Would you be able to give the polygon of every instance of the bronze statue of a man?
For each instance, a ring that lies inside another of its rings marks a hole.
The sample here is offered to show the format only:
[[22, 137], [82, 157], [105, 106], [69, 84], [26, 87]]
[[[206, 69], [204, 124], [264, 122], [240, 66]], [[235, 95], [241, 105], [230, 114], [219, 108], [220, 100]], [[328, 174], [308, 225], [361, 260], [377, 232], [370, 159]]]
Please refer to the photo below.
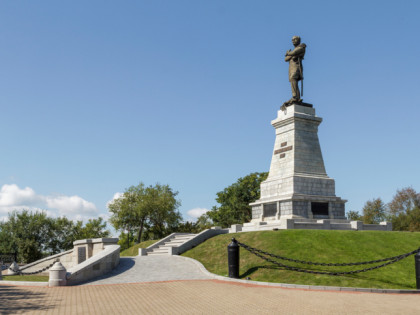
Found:
[[[289, 80], [291, 84], [292, 93], [292, 97], [289, 101], [285, 102], [285, 105], [290, 105], [294, 103], [298, 104], [302, 103], [301, 95], [299, 90], [298, 83], [299, 81], [303, 80], [303, 72], [302, 61], [304, 57], [306, 48], [306, 44], [300, 44], [301, 40], [299, 36], [293, 36], [292, 41], [295, 48], [292, 50], [288, 50], [285, 56], [285, 61], [289, 63]], [[303, 94], [303, 84], [302, 86], [302, 96]]]

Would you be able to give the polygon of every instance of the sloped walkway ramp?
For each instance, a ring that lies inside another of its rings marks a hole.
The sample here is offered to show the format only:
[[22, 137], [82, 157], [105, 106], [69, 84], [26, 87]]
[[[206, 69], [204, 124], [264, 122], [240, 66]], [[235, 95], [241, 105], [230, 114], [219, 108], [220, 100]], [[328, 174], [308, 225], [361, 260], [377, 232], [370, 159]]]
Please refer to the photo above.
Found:
[[197, 263], [190, 259], [178, 256], [160, 255], [150, 255], [152, 256], [121, 257], [119, 266], [109, 273], [107, 274], [85, 283], [87, 285], [113, 284], [124, 283], [154, 282], [159, 281], [184, 280], [214, 279], [208, 274], [203, 272]]

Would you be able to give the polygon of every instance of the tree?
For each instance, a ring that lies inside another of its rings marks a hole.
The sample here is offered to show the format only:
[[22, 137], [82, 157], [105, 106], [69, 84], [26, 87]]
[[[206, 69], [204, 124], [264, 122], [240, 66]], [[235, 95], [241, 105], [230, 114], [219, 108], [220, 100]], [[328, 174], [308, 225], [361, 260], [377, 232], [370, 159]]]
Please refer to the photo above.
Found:
[[411, 187], [407, 187], [397, 191], [392, 200], [388, 205], [389, 210], [391, 215], [398, 215], [402, 213], [406, 213], [410, 210], [414, 209], [416, 207], [420, 208], [420, 193], [418, 193]]
[[118, 243], [120, 246], [120, 251], [122, 251], [131, 247], [135, 245], [134, 240], [134, 236], [132, 232], [129, 233], [121, 232], [119, 236], [119, 240]]
[[420, 194], [415, 191], [412, 187], [407, 187], [397, 191], [392, 200], [388, 205], [390, 215], [390, 219], [393, 226], [393, 230], [400, 231], [420, 231]]
[[103, 219], [102, 217], [99, 217], [95, 219], [88, 219], [88, 221], [83, 227], [83, 221], [77, 221], [78, 224], [81, 223], [82, 227], [76, 231], [78, 233], [75, 233], [74, 237], [76, 240], [79, 239], [101, 238], [105, 238], [110, 236], [110, 231], [106, 229], [106, 223]]
[[14, 211], [9, 214], [8, 221], [0, 224], [0, 252], [18, 252], [18, 260], [27, 263], [37, 260], [45, 256], [55, 254], [73, 248], [73, 242], [78, 239], [90, 238], [107, 237], [110, 233], [106, 228], [106, 223], [102, 218], [92, 219], [84, 226], [82, 221], [73, 222], [65, 217], [55, 218], [47, 217], [46, 212], [31, 212], [27, 210], [19, 211]]
[[127, 248], [129, 247], [130, 241], [130, 237], [136, 228], [139, 228], [138, 235], [138, 242], [140, 242], [145, 220], [146, 220], [148, 214], [145, 208], [141, 206], [145, 191], [144, 186], [141, 182], [138, 186], [132, 186], [126, 190], [122, 196], [112, 201], [108, 206], [109, 211], [112, 213], [110, 220], [110, 222], [116, 230], [127, 231]]
[[348, 220], [354, 221], [358, 221], [363, 220], [363, 216], [360, 215], [359, 212], [355, 211], [349, 211], [348, 210], [347, 215]]
[[180, 201], [175, 198], [179, 192], [173, 192], [171, 188], [167, 185], [156, 184], [154, 187], [150, 186], [146, 189], [147, 193], [147, 197], [146, 199], [150, 210], [149, 221], [149, 233], [152, 232], [155, 240], [166, 236], [181, 223], [182, 217], [177, 209], [180, 205]]
[[78, 230], [82, 228], [82, 222], [78, 220], [77, 224], [76, 224], [64, 216], [55, 219], [52, 228], [52, 235], [47, 246], [51, 250], [51, 254], [55, 254], [73, 248], [73, 242], [78, 239], [76, 235]]
[[37, 211], [34, 213], [27, 210], [20, 211], [22, 212], [14, 211], [8, 215], [8, 221], [1, 225], [0, 242], [0, 251], [18, 252], [18, 260], [26, 262], [29, 262], [37, 260], [43, 257], [43, 253], [48, 250], [47, 245], [53, 234], [53, 220], [47, 217], [46, 213]]
[[251, 213], [251, 208], [248, 204], [260, 198], [260, 185], [267, 177], [269, 173], [263, 172], [265, 173], [252, 173], [242, 178], [240, 178], [233, 184], [227, 187], [222, 191], [217, 193], [216, 201], [221, 205], [219, 207], [215, 206], [208, 213], [209, 218], [217, 225], [224, 227], [228, 227], [232, 224], [239, 224], [250, 221], [252, 216]]
[[366, 202], [364, 207], [363, 210], [363, 222], [366, 224], [378, 224], [386, 219], [386, 210], [385, 205], [380, 198], [377, 198]]
[[113, 226], [118, 230], [124, 230], [128, 232], [137, 230], [137, 242], [148, 239], [155, 239], [160, 238], [168, 234], [168, 232], [175, 229], [181, 221], [182, 217], [177, 209], [180, 205], [180, 201], [176, 199], [178, 192], [174, 192], [168, 185], [158, 185], [145, 187], [142, 182], [137, 186], [131, 186], [124, 192], [122, 196], [116, 199], [108, 205], [109, 211], [112, 213], [110, 221]]
[[196, 224], [200, 229], [201, 230], [203, 230], [211, 228], [214, 224], [212, 220], [209, 216], [208, 213], [204, 213], [197, 219]]

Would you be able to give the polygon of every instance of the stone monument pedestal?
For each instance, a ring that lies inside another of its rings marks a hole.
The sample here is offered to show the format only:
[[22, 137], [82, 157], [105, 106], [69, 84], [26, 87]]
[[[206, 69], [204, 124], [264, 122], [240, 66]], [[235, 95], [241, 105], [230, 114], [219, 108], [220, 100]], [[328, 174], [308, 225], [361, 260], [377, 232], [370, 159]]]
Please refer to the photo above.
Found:
[[287, 228], [287, 223], [290, 219], [315, 221], [325, 219], [341, 221], [345, 219], [345, 201], [335, 195], [335, 181], [326, 174], [318, 137], [318, 127], [323, 119], [315, 115], [315, 109], [309, 104], [299, 105], [293, 104], [278, 111], [278, 117], [271, 122], [276, 132], [276, 136], [270, 169], [268, 178], [261, 185], [261, 195], [260, 199], [250, 204], [252, 208], [252, 219], [251, 224], [257, 224], [261, 222], [270, 222], [280, 224], [281, 228]]

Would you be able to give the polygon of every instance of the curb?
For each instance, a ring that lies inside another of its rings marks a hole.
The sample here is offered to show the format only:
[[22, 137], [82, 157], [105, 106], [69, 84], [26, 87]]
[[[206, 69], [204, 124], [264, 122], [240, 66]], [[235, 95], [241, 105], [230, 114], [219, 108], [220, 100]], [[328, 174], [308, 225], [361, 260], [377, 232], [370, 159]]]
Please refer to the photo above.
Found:
[[228, 282], [233, 282], [237, 283], [253, 285], [271, 287], [278, 287], [290, 289], [312, 290], [317, 291], [325, 291], [348, 292], [378, 293], [397, 294], [420, 294], [420, 290], [398, 289], [387, 289], [365, 288], [342, 287], [330, 286], [302, 285], [296, 284], [277, 283], [267, 282], [262, 282], [250, 280], [235, 279], [214, 274], [210, 272], [198, 261], [189, 257], [181, 256], [175, 256], [177, 257], [194, 262], [198, 266], [202, 272], [211, 277], [217, 280]]

